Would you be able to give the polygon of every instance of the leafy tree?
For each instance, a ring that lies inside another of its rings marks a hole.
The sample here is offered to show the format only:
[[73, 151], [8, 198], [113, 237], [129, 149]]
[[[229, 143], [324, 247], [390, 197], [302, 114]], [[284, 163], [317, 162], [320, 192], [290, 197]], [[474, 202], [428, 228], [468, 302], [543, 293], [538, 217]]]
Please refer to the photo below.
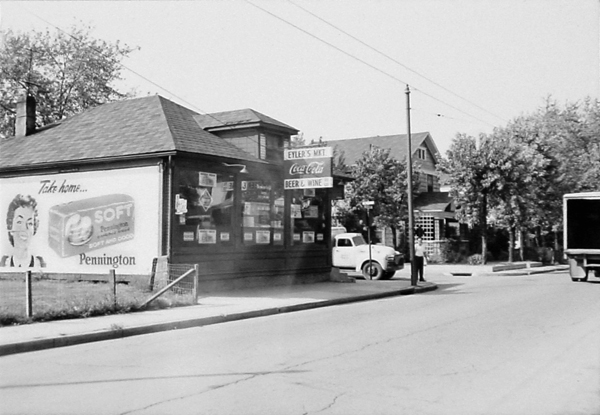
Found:
[[4, 46], [0, 51], [0, 136], [10, 136], [14, 134], [14, 126], [16, 102], [19, 91], [24, 89], [31, 95], [35, 96], [37, 103], [37, 127], [47, 125], [101, 104], [130, 96], [115, 90], [113, 83], [121, 79], [122, 60], [127, 57], [134, 49], [116, 42], [112, 43], [92, 38], [89, 27], [81, 28], [73, 27], [69, 33], [59, 31], [52, 33], [47, 30], [43, 32], [17, 33], [10, 30], [5, 32]]
[[301, 132], [300, 133], [291, 137], [290, 147], [302, 147], [306, 145], [304, 134], [305, 133]]
[[495, 135], [480, 134], [479, 139], [463, 134], [458, 134], [454, 139], [445, 159], [440, 162], [440, 170], [448, 174], [452, 195], [457, 205], [457, 217], [459, 221], [473, 227], [478, 226], [481, 231], [481, 253], [484, 264], [487, 260], [487, 243], [488, 225], [492, 214], [501, 218], [500, 222], [511, 229], [519, 226], [526, 215], [527, 205], [524, 190], [523, 184], [532, 180], [531, 173], [526, 171], [527, 163], [521, 157], [522, 148], [512, 144], [510, 139], [496, 131]]
[[333, 151], [332, 166], [333, 170], [341, 173], [345, 173], [349, 171], [351, 167], [346, 164], [345, 152], [337, 146], [333, 146]]
[[556, 236], [562, 227], [562, 196], [566, 193], [600, 190], [600, 117], [600, 102], [588, 98], [580, 103], [568, 103], [563, 109], [554, 101], [548, 98], [545, 105], [533, 114], [522, 116], [514, 120], [507, 128], [516, 140], [530, 148], [544, 160], [544, 166], [541, 170], [542, 175], [538, 181], [538, 195], [535, 199], [537, 209], [531, 219], [530, 226], [540, 238], [542, 233], [554, 233], [555, 249], [559, 247], [559, 242]]
[[[524, 145], [513, 138], [513, 132], [509, 129], [496, 129], [491, 137], [496, 147], [502, 149], [502, 153], [497, 153], [496, 163], [491, 165], [490, 169], [497, 169], [497, 183], [493, 198], [490, 202], [490, 216], [498, 226], [508, 228], [510, 237], [509, 246], [509, 261], [513, 262], [513, 251], [515, 244], [515, 232], [527, 229], [535, 218], [540, 216], [540, 210], [537, 201], [544, 197], [540, 192], [543, 187], [544, 179], [544, 172], [547, 161], [532, 148]], [[523, 258], [523, 251], [520, 256]]]
[[[533, 114], [521, 116], [510, 122], [506, 127], [497, 129], [490, 135], [480, 135], [479, 139], [459, 133], [454, 140], [445, 160], [440, 163], [440, 169], [449, 174], [452, 194], [458, 206], [457, 217], [461, 222], [480, 227], [482, 231], [482, 253], [486, 261], [488, 223], [507, 228], [511, 237], [509, 254], [511, 256], [515, 230], [535, 230], [539, 237], [542, 232], [557, 234], [562, 225], [562, 197], [564, 193], [600, 190], [600, 103], [596, 100], [587, 99], [580, 103], [571, 103], [562, 108], [554, 101], [548, 99], [545, 106]], [[555, 237], [555, 248], [558, 243]]]
[[[407, 217], [407, 172], [406, 165], [390, 156], [390, 149], [383, 149], [375, 147], [364, 153], [357, 162], [352, 174], [355, 179], [348, 185], [346, 197], [349, 202], [347, 208], [349, 212], [363, 212], [365, 209], [363, 201], [371, 201], [375, 202], [370, 215], [375, 226], [382, 227], [388, 227], [392, 229], [394, 247], [399, 245], [396, 239], [396, 231]], [[413, 179], [414, 189], [418, 189], [419, 175], [419, 168], [415, 165]]]

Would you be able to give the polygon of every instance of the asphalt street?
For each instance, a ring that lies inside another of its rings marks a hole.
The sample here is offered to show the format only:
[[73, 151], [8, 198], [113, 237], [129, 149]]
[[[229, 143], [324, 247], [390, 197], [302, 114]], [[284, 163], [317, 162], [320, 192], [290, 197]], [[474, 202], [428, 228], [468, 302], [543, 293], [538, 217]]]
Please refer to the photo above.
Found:
[[541, 414], [600, 413], [600, 356], [597, 348], [600, 343], [598, 283], [572, 283], [565, 272], [521, 276], [485, 277], [458, 277], [443, 275], [434, 278], [439, 289], [418, 295], [396, 296], [219, 324], [1, 357], [0, 362], [0, 413], [154, 414], [187, 413], [220, 414]]

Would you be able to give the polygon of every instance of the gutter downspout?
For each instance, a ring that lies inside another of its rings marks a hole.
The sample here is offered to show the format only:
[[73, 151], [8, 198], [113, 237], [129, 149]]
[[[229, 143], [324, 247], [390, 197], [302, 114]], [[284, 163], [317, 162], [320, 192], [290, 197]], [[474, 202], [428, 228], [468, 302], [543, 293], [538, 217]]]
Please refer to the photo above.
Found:
[[172, 156], [168, 155], [167, 164], [165, 171], [166, 177], [167, 190], [166, 188], [167, 196], [167, 202], [166, 206], [167, 212], [167, 223], [166, 230], [167, 234], [166, 243], [166, 251], [167, 261], [169, 261], [171, 257], [172, 237], [172, 230], [173, 226], [172, 221], [172, 201], [174, 197], [172, 193], [173, 185], [173, 175]]

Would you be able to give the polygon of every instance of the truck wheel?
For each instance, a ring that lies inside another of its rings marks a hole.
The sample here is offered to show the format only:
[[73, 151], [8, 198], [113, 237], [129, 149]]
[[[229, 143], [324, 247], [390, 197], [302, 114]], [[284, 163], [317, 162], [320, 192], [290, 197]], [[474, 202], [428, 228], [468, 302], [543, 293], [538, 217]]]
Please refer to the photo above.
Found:
[[384, 274], [383, 270], [380, 264], [376, 262], [372, 261], [371, 263], [367, 262], [363, 265], [362, 270], [363, 277], [367, 280], [372, 280], [370, 279], [378, 280], [382, 279]]
[[387, 280], [391, 279], [395, 274], [395, 271], [386, 271], [388, 272], [384, 272], [382, 279]]

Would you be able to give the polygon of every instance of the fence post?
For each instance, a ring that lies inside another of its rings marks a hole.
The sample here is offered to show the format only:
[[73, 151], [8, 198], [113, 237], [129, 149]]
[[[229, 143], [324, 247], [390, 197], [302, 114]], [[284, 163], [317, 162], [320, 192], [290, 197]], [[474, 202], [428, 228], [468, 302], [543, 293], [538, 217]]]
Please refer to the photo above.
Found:
[[25, 272], [26, 292], [26, 317], [31, 318], [33, 314], [32, 309], [32, 274], [30, 270], [29, 270]]
[[153, 258], [152, 264], [152, 268], [151, 273], [149, 285], [149, 291], [152, 292], [154, 288], [154, 284], [156, 272], [156, 270], [158, 258]]
[[110, 281], [111, 285], [112, 283], [113, 301], [115, 309], [117, 305], [117, 300], [116, 281], [116, 273], [114, 269], [110, 269], [109, 271]]
[[199, 281], [198, 282], [199, 276], [199, 264], [195, 264], [194, 267], [194, 280], [193, 287], [194, 303], [196, 304], [198, 303], [198, 299]]

